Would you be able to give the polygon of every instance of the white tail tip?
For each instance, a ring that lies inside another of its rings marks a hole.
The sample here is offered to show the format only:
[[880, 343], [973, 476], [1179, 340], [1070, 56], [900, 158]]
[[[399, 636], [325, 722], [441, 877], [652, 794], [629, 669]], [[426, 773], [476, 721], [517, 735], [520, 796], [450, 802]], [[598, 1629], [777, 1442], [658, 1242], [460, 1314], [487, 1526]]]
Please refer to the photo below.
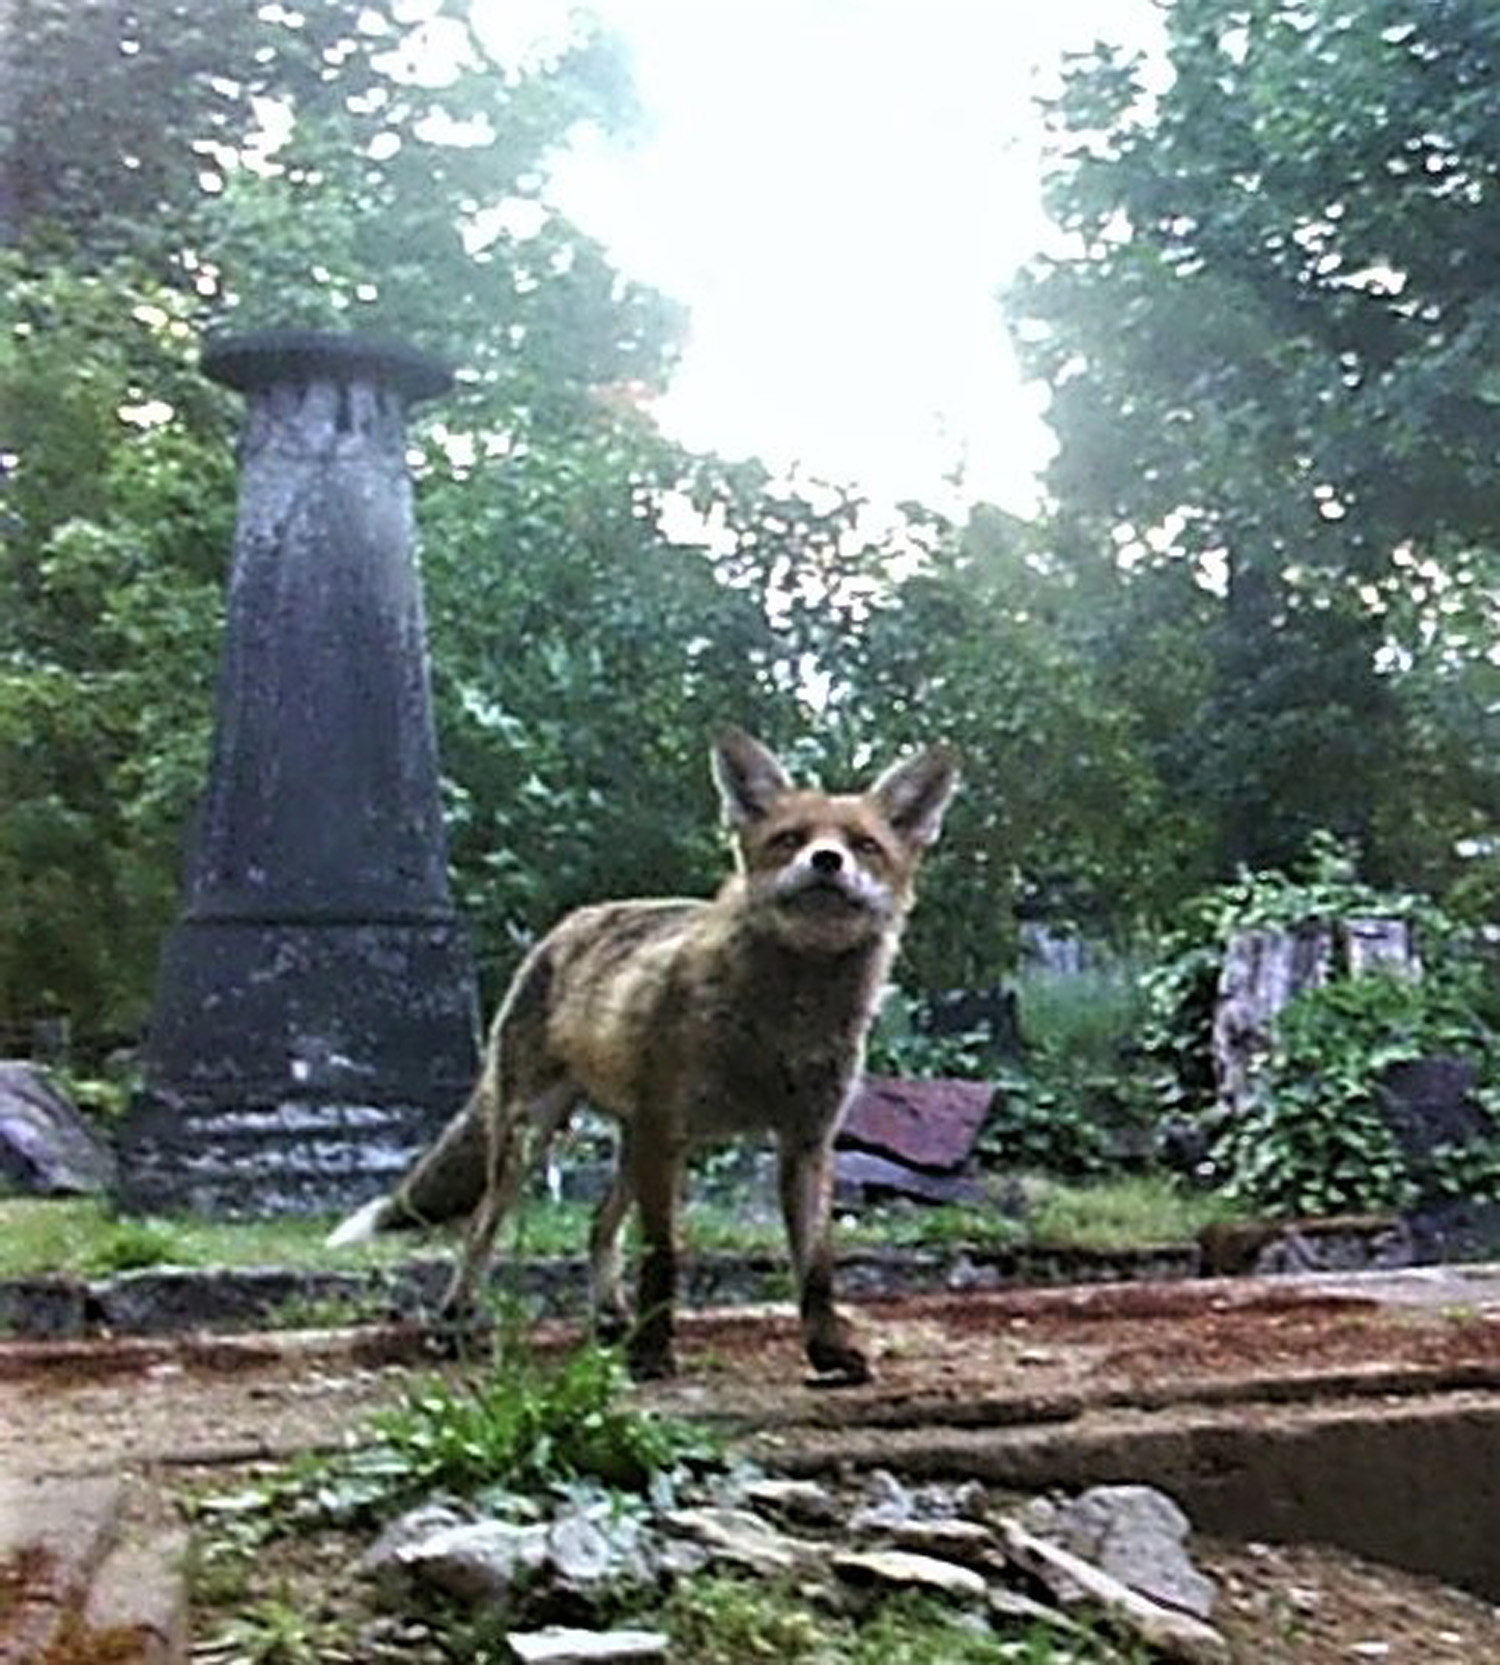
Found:
[[387, 1198], [381, 1196], [367, 1203], [343, 1221], [331, 1232], [326, 1241], [328, 1247], [344, 1247], [368, 1241], [384, 1228], [386, 1221]]

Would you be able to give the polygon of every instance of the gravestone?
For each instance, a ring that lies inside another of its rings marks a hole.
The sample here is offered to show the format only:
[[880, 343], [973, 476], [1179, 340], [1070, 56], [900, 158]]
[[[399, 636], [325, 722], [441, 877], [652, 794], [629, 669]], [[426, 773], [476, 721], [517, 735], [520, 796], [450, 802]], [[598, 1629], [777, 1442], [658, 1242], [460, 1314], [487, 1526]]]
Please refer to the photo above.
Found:
[[129, 1111], [120, 1142], [120, 1197], [127, 1207], [243, 1215], [341, 1208], [389, 1185], [465, 1097], [477, 1061], [477, 1001], [470, 949], [449, 893], [406, 440], [406, 408], [449, 387], [447, 368], [405, 347], [356, 337], [292, 331], [228, 339], [205, 352], [205, 373], [247, 396], [239, 500], [212, 770], [191, 839], [182, 916], [165, 943], [144, 1057], [145, 1088]]

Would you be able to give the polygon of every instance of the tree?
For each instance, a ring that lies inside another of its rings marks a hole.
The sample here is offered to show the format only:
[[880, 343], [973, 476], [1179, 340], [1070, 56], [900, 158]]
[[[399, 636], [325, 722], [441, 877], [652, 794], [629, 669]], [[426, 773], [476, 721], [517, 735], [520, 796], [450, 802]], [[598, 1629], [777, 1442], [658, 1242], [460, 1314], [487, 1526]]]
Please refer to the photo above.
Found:
[[[591, 35], [524, 75], [495, 64], [467, 24], [467, 8], [321, 1], [298, 8], [21, 0], [9, 40], [16, 77], [5, 130], [5, 274], [13, 308], [0, 359], [8, 422], [0, 611], [0, 1025], [55, 1006], [73, 1013], [85, 1037], [129, 1031], [145, 1013], [155, 943], [175, 904], [177, 848], [204, 762], [223, 570], [230, 542], [237, 401], [197, 374], [196, 346], [212, 330], [292, 323], [365, 327], [459, 354], [460, 388], [417, 433], [433, 524], [434, 615], [455, 622], [485, 589], [562, 587], [576, 541], [592, 553], [591, 584], [622, 599], [621, 570], [605, 576], [610, 557], [644, 570], [647, 548], [665, 549], [638, 505], [643, 448], [620, 442], [638, 424], [619, 408], [618, 389], [661, 385], [672, 361], [676, 309], [610, 270], [597, 247], [544, 203], [546, 161], [580, 121], [623, 121], [629, 102], [614, 50]], [[457, 736], [493, 696], [475, 681], [491, 670], [476, 617], [439, 673], [445, 731]], [[640, 694], [676, 674], [683, 636], [662, 635]], [[663, 562], [661, 589], [700, 584], [702, 562]], [[546, 482], [574, 493], [569, 518], [538, 511]], [[649, 633], [671, 610], [659, 596], [634, 621]], [[455, 804], [484, 800], [456, 782]], [[643, 723], [643, 750], [660, 739]]]
[[[1396, 837], [1413, 751], [1432, 757], [1431, 715], [1449, 701], [1424, 696], [1426, 740], [1408, 702], [1408, 668], [1421, 658], [1433, 682], [1463, 682], [1488, 644], [1471, 617], [1496, 553], [1500, 408], [1492, 369], [1500, 315], [1491, 292], [1500, 120], [1500, 18], [1480, 0], [1441, 0], [1421, 8], [1327, 0], [1178, 0], [1166, 11], [1171, 84], [1150, 90], [1142, 66], [1105, 47], [1073, 63], [1052, 112], [1058, 149], [1050, 200], [1066, 243], [1035, 266], [1009, 302], [1034, 369], [1050, 383], [1061, 450], [1051, 478], [1072, 544], [1147, 574], [1164, 562], [1184, 562], [1219, 603], [1207, 637], [1213, 676], [1199, 709], [1180, 714], [1190, 740], [1177, 783], [1219, 812], [1221, 861], [1284, 862], [1315, 824], [1357, 836], [1380, 874], [1414, 851]], [[1446, 787], [1473, 797], [1428, 810], [1448, 842], [1494, 794], [1472, 770], [1446, 773]]]

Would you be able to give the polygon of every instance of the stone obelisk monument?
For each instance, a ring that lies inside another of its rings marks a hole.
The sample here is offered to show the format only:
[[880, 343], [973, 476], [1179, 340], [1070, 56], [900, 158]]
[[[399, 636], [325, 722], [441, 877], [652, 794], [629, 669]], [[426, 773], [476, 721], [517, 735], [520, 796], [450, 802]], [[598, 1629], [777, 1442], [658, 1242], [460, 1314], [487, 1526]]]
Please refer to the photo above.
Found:
[[227, 1216], [338, 1208], [380, 1189], [463, 1101], [476, 1065], [477, 1010], [472, 958], [449, 893], [405, 430], [407, 406], [448, 389], [447, 368], [401, 345], [338, 334], [288, 331], [225, 339], [206, 350], [204, 372], [247, 396], [240, 493], [211, 774], [190, 841], [183, 913], [165, 943], [145, 1055], [145, 1085], [127, 1117], [121, 1140], [121, 1200], [134, 1209], [188, 1208]]

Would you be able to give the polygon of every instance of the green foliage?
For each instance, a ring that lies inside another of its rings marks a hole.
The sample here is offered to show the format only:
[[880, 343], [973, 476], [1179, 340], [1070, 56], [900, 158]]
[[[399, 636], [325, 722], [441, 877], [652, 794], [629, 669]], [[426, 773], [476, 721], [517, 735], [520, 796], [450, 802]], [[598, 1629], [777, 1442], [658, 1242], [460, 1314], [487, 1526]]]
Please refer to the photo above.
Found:
[[[1311, 1215], [1399, 1208], [1428, 1186], [1431, 1176], [1412, 1172], [1379, 1109], [1376, 1093], [1381, 1076], [1393, 1065], [1440, 1053], [1488, 1057], [1495, 1042], [1458, 986], [1436, 974], [1419, 979], [1373, 972], [1354, 979], [1340, 979], [1304, 993], [1286, 1007], [1277, 1021], [1275, 1045], [1260, 1074], [1260, 1091], [1252, 1110], [1229, 1123], [1216, 1147], [1231, 1193], [1272, 1214]], [[1464, 1172], [1450, 1168], [1445, 1178], [1452, 1185]]]
[[1277, 1017], [1272, 1050], [1256, 1064], [1254, 1106], [1225, 1126], [1213, 1152], [1231, 1194], [1269, 1213], [1322, 1214], [1399, 1207], [1437, 1181], [1433, 1174], [1411, 1172], [1379, 1110], [1377, 1091], [1381, 1077], [1395, 1064], [1441, 1053], [1470, 1057], [1488, 1070], [1495, 1056], [1495, 1039], [1484, 1016], [1483, 968], [1456, 922], [1422, 895], [1374, 888], [1357, 878], [1349, 851], [1335, 839], [1315, 837], [1302, 876], [1278, 872], [1248, 873], [1197, 898], [1163, 944], [1162, 961], [1144, 977], [1149, 1017], [1143, 1041], [1161, 1070], [1162, 1102], [1198, 1112], [1212, 1103], [1211, 1026], [1215, 993], [1226, 947], [1238, 932], [1256, 929], [1286, 930], [1364, 917], [1403, 919], [1414, 927], [1424, 964], [1421, 977], [1371, 972], [1354, 979], [1342, 975], [1295, 998]]
[[1031, 1239], [1038, 1247], [1075, 1247], [1117, 1252], [1192, 1242], [1208, 1224], [1236, 1217], [1242, 1210], [1237, 1199], [1188, 1189], [1166, 1175], [1141, 1175], [1071, 1186], [1046, 1181], [1029, 1193], [1027, 1225]]
[[[1056, 141], [1049, 199], [1064, 251], [1035, 263], [1009, 302], [1025, 356], [1049, 386], [1060, 450], [1049, 479], [1060, 506], [1058, 543], [1083, 582], [1109, 602], [1096, 636], [1105, 681], [1144, 699], [1148, 747], [1175, 799], [1191, 806], [1217, 870], [1285, 864], [1316, 825], [1362, 840], [1375, 874], [1441, 888], [1455, 872], [1454, 841], [1491, 825], [1498, 805], [1489, 590], [1500, 540], [1488, 469], [1500, 420], [1494, 395], [1495, 300], [1484, 281], [1500, 102], [1500, 30], [1485, 0], [1447, 0], [1417, 9], [1379, 0], [1352, 9], [1340, 0], [1178, 0], [1163, 12], [1170, 73], [1160, 76], [1106, 44], [1068, 60], [1061, 95], [1048, 107]], [[1155, 703], [1146, 682], [1191, 696]]]
[[1098, 1176], [1107, 1166], [1108, 1140], [1081, 1081], [1055, 1068], [1051, 1072], [1008, 1066], [997, 1073], [997, 1098], [980, 1136], [980, 1153], [988, 1165], [1005, 1170], [1035, 1171], [1079, 1178]]
[[920, 1003], [899, 989], [892, 989], [886, 996], [870, 1033], [866, 1057], [867, 1074], [914, 1080], [984, 1078], [994, 1066], [989, 1035], [983, 1029], [953, 1034], [935, 1034], [922, 1026]]
[[520, 1349], [502, 1356], [480, 1384], [453, 1386], [439, 1382], [410, 1396], [403, 1405], [372, 1420], [373, 1450], [388, 1474], [399, 1477], [399, 1491], [407, 1495], [445, 1489], [469, 1494], [490, 1487], [524, 1490], [588, 1479], [619, 1490], [644, 1491], [656, 1474], [706, 1449], [702, 1435], [668, 1418], [655, 1416], [629, 1402], [630, 1378], [617, 1354], [603, 1348], [581, 1347], [559, 1364], [542, 1365]]
[[700, 1665], [749, 1665], [756, 1661], [784, 1661], [788, 1665], [964, 1665], [1087, 1665], [1123, 1657], [1114, 1646], [1073, 1636], [1066, 1639], [1041, 1623], [1005, 1632], [972, 1622], [923, 1597], [898, 1597], [880, 1603], [863, 1619], [847, 1618], [812, 1607], [801, 1590], [773, 1582], [718, 1576], [687, 1581], [677, 1587], [658, 1618], [672, 1640], [674, 1654]]
[[1394, 918], [1411, 923], [1439, 978], [1459, 973], [1458, 925], [1427, 897], [1413, 892], [1373, 887], [1358, 877], [1352, 848], [1324, 830], [1313, 834], [1298, 864], [1290, 870], [1241, 871], [1234, 880], [1205, 890], [1184, 905], [1160, 941], [1156, 960], [1140, 978], [1145, 1010], [1141, 1044], [1160, 1067], [1159, 1096], [1163, 1105], [1192, 1111], [1204, 1108], [1212, 1101], [1211, 1036], [1214, 1000], [1226, 948], [1236, 933], [1258, 929], [1285, 930], [1358, 918]]

